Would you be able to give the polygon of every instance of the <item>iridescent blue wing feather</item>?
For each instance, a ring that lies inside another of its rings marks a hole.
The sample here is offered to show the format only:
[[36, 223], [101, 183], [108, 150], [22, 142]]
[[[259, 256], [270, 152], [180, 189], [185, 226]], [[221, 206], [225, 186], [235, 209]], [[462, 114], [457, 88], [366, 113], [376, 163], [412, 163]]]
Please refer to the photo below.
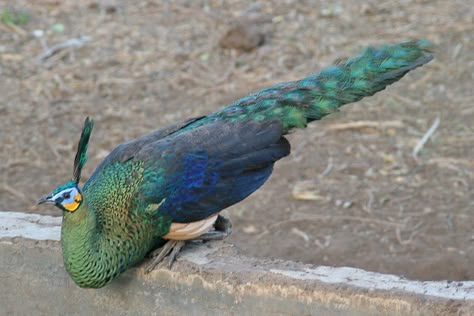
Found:
[[156, 203], [163, 201], [158, 212], [171, 217], [176, 222], [191, 222], [201, 220], [225, 208], [242, 200], [260, 187], [268, 178], [272, 171], [274, 162], [289, 154], [290, 148], [289, 143], [282, 136], [282, 126], [280, 122], [273, 120], [259, 122], [251, 120], [242, 120], [234, 122], [214, 122], [187, 132], [170, 137], [149, 145], [137, 154], [135, 158], [145, 161], [145, 176], [140, 193], [143, 199]]

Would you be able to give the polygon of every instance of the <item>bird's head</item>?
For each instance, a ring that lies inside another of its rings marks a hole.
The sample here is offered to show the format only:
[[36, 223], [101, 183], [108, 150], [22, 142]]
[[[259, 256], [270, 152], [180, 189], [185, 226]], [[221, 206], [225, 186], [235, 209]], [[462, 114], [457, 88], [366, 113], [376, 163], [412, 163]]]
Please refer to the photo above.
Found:
[[53, 192], [42, 197], [38, 200], [38, 204], [46, 203], [53, 204], [65, 211], [72, 212], [77, 210], [81, 204], [83, 199], [82, 194], [76, 182], [71, 181], [67, 183], [57, 187]]
[[55, 205], [64, 211], [73, 212], [79, 208], [83, 201], [83, 196], [79, 186], [81, 171], [87, 160], [87, 156], [86, 155], [88, 144], [93, 127], [93, 121], [87, 117], [85, 121], [81, 136], [79, 142], [74, 164], [74, 171], [72, 180], [64, 184], [59, 186], [50, 193], [42, 197], [38, 200], [38, 204], [47, 203]]

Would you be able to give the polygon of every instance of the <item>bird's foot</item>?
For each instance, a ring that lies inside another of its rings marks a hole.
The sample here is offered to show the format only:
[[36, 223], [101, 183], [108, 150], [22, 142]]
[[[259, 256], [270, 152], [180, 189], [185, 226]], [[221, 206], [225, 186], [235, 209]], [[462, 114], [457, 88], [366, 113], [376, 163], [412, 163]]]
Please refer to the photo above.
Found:
[[[219, 240], [223, 240], [231, 234], [232, 230], [232, 224], [230, 220], [219, 214], [214, 225], [214, 230], [209, 231], [200, 236], [199, 236], [194, 239], [185, 241], [181, 240], [168, 240], [164, 245], [164, 246], [155, 250], [150, 253], [151, 261], [145, 268], [145, 274], [150, 272], [159, 265], [164, 264], [169, 268], [171, 268], [176, 259], [178, 254], [184, 246], [187, 241], [191, 241], [193, 240], [207, 242], [205, 241]], [[165, 264], [165, 257], [168, 256], [168, 257]]]
[[185, 241], [177, 240], [168, 240], [164, 246], [153, 251], [150, 255], [152, 257], [151, 262], [147, 265], [145, 269], [145, 273], [149, 273], [158, 265], [163, 262], [166, 256], [168, 256], [166, 266], [170, 269], [176, 259], [177, 254], [178, 254], [185, 244]]
[[229, 236], [232, 232], [232, 225], [231, 221], [227, 218], [219, 214], [214, 224], [214, 230], [209, 231], [198, 237], [195, 240], [209, 241], [214, 240], [222, 240]]

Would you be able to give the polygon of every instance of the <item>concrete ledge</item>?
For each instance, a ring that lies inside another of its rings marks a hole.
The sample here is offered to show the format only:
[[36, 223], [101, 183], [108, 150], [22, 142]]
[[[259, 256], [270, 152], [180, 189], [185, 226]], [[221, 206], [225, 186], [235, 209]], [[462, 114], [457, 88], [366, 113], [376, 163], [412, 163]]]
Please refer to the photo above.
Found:
[[60, 245], [60, 218], [21, 213], [0, 212], [0, 307], [6, 315], [108, 314], [119, 315], [474, 315], [474, 282], [424, 282], [407, 280], [397, 276], [374, 273], [352, 268], [336, 268], [306, 265], [286, 261], [260, 260], [241, 256], [232, 245], [220, 242], [191, 244], [186, 247], [171, 271], [162, 269], [145, 276], [141, 267], [131, 269], [118, 279], [104, 288], [97, 290], [79, 288], [70, 279], [63, 267]]

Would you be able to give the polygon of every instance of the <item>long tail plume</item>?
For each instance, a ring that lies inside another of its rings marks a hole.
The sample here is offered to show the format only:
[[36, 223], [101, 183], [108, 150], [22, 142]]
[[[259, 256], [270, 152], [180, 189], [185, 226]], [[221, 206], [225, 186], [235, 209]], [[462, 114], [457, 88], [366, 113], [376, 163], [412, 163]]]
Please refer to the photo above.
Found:
[[429, 62], [433, 57], [430, 53], [430, 43], [425, 40], [412, 40], [393, 45], [385, 45], [378, 48], [369, 47], [364, 50], [361, 55], [329, 67], [316, 74], [310, 76], [301, 80], [283, 83], [274, 86], [239, 100], [228, 107], [214, 113], [215, 116], [230, 119], [252, 118], [258, 120], [277, 119], [283, 123], [285, 133], [294, 128], [305, 127], [307, 123], [321, 118], [336, 111], [342, 105], [358, 101], [364, 97], [372, 95], [399, 80], [410, 71]]

